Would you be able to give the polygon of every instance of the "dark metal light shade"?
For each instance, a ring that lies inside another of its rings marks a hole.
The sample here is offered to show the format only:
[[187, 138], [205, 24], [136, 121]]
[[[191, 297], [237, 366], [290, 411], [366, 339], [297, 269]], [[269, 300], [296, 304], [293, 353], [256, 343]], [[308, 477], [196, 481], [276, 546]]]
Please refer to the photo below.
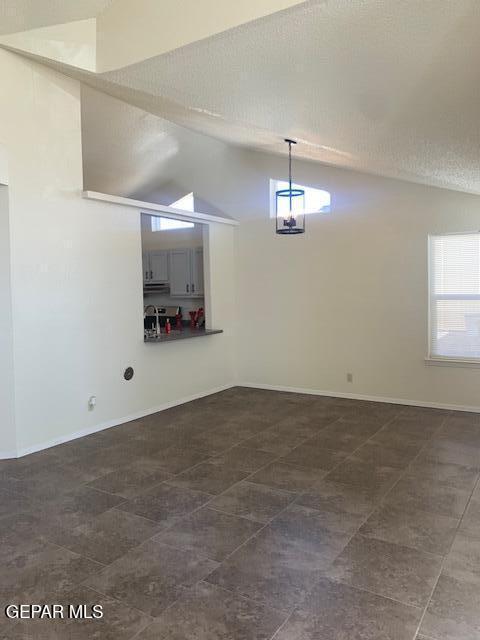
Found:
[[303, 189], [295, 188], [292, 187], [292, 177], [291, 148], [292, 144], [296, 144], [294, 140], [285, 139], [289, 146], [289, 188], [276, 191], [275, 195], [276, 203], [276, 233], [284, 235], [301, 234], [305, 232], [305, 193]]
[[305, 194], [303, 190], [291, 188], [276, 191], [276, 232], [279, 234], [299, 234], [305, 232]]

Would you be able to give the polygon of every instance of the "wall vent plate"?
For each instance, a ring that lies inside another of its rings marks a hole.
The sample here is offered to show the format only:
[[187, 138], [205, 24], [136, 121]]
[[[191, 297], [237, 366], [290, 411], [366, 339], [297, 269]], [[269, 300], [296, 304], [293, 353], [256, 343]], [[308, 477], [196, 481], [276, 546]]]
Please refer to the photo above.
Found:
[[128, 381], [132, 379], [134, 375], [134, 369], [131, 367], [127, 367], [124, 372], [124, 379]]

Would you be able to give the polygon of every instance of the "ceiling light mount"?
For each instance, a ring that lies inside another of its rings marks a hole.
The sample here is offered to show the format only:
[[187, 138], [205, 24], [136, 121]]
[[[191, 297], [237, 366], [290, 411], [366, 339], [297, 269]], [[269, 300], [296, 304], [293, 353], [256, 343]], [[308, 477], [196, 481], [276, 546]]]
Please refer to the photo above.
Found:
[[288, 144], [289, 166], [289, 188], [276, 191], [275, 195], [276, 203], [276, 233], [283, 235], [295, 235], [305, 233], [305, 193], [303, 189], [297, 188], [293, 185], [292, 178], [292, 145], [297, 145], [296, 141], [287, 138], [283, 140]]

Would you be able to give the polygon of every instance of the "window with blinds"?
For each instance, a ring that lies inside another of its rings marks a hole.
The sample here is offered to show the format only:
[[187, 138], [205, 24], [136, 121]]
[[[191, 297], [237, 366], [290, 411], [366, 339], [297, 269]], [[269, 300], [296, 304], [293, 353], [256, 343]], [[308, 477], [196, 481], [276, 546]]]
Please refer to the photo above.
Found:
[[430, 272], [429, 276], [430, 298], [430, 356], [436, 358], [480, 360], [480, 233], [459, 234], [430, 236]]

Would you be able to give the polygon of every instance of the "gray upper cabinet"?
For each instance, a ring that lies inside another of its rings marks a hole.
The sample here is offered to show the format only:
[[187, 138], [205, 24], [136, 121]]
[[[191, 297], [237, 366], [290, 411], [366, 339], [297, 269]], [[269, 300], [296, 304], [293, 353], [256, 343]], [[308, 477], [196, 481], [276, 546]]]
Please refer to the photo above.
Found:
[[151, 251], [142, 253], [143, 273], [144, 284], [157, 284], [170, 283], [170, 296], [187, 298], [204, 297], [204, 278], [203, 247], [194, 248]]
[[149, 252], [150, 270], [150, 281], [154, 283], [165, 283], [169, 281], [169, 260], [168, 251], [162, 250], [164, 251], [153, 251]]
[[191, 251], [191, 260], [192, 282], [192, 294], [196, 296], [204, 296], [204, 273], [203, 252], [203, 248], [197, 248], [192, 250]]
[[143, 252], [142, 254], [143, 276], [143, 280], [145, 284], [149, 281], [150, 269], [149, 255], [148, 252]]
[[144, 283], [168, 283], [169, 279], [169, 252], [165, 250], [160, 250], [158, 251], [154, 251], [144, 252], [142, 256], [143, 268], [143, 275]]
[[181, 296], [185, 297], [191, 295], [191, 279], [190, 275], [191, 271], [190, 266], [190, 249], [178, 249], [170, 251], [170, 295], [175, 296]]
[[192, 249], [178, 249], [170, 251], [170, 295], [178, 297], [200, 297], [204, 296], [203, 248], [194, 248]]

